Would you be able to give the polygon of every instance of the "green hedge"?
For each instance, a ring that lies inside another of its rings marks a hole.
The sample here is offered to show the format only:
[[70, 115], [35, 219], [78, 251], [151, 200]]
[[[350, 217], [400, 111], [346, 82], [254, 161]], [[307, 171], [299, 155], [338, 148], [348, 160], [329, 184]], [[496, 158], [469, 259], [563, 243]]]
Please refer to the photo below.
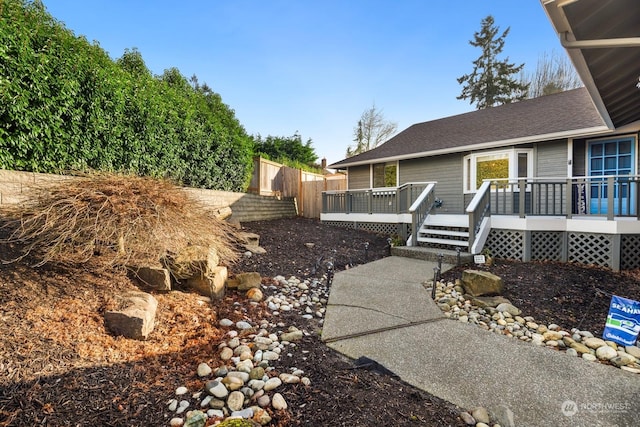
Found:
[[22, 0], [5, 0], [0, 3], [0, 168], [40, 172], [59, 173], [69, 171], [95, 170], [133, 173], [146, 176], [170, 178], [185, 185], [231, 191], [244, 191], [249, 180], [252, 166], [253, 143], [229, 107], [223, 103], [221, 97], [205, 85], [200, 86], [195, 79], [190, 83], [177, 69], [168, 69], [160, 76], [153, 76], [146, 67], [139, 51], [127, 51], [116, 62], [98, 45], [76, 36], [48, 13], [41, 3]]

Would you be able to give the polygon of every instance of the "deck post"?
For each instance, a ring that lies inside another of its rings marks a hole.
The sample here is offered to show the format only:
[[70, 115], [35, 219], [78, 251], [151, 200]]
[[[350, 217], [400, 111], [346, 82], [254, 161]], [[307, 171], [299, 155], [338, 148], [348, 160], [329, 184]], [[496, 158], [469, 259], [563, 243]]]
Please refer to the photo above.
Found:
[[573, 193], [572, 180], [571, 178], [567, 178], [566, 183], [567, 187], [566, 196], [566, 216], [567, 220], [572, 218], [573, 204]]
[[607, 220], [614, 220], [614, 204], [615, 198], [614, 177], [607, 177]]
[[[522, 178], [518, 180], [519, 190], [519, 217], [521, 218], [525, 218], [526, 216], [525, 211], [526, 191], [526, 180]], [[533, 199], [532, 202], [533, 204]]]

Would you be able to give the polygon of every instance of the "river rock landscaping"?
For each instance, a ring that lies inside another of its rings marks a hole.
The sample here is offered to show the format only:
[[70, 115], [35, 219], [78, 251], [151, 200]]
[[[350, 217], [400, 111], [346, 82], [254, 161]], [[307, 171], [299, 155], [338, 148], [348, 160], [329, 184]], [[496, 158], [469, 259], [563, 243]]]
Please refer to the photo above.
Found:
[[446, 317], [465, 323], [470, 323], [489, 331], [551, 349], [566, 352], [568, 356], [580, 357], [588, 361], [596, 361], [609, 364], [635, 374], [640, 374], [640, 348], [636, 346], [623, 346], [596, 337], [590, 331], [573, 328], [569, 331], [554, 323], [546, 324], [537, 322], [535, 318], [524, 314], [507, 299], [501, 296], [485, 297], [481, 296], [475, 297], [466, 293], [465, 284], [459, 279], [454, 282], [436, 282], [436, 302]]

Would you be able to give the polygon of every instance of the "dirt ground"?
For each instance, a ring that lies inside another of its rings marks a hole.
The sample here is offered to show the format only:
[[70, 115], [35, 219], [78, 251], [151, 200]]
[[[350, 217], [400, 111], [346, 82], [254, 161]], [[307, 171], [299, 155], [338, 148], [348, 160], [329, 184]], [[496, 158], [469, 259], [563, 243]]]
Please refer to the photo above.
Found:
[[[264, 306], [251, 307], [243, 296], [230, 291], [221, 302], [209, 304], [196, 294], [179, 292], [155, 295], [159, 303], [155, 330], [147, 341], [135, 341], [112, 336], [104, 329], [103, 316], [113, 294], [136, 286], [126, 275], [95, 271], [90, 264], [72, 269], [50, 264], [36, 270], [24, 264], [0, 265], [0, 426], [66, 425], [145, 426], [168, 425], [166, 403], [179, 385], [197, 389], [203, 384], [194, 372], [201, 361], [218, 367], [217, 346], [224, 338], [216, 323], [222, 318], [255, 320], [269, 315]], [[292, 356], [275, 367], [283, 372], [293, 365], [304, 371], [311, 380], [311, 386], [294, 385], [282, 391], [290, 410], [273, 413], [273, 426], [363, 426], [382, 425], [405, 426], [464, 426], [459, 414], [462, 409], [414, 388], [395, 378], [355, 368], [352, 362], [328, 348], [313, 334], [304, 338]], [[540, 323], [556, 323], [565, 328], [577, 327], [601, 334], [611, 293], [640, 300], [640, 287], [637, 272], [618, 274], [599, 268], [551, 263], [498, 262], [490, 270], [504, 278], [506, 290], [505, 296]], [[244, 223], [244, 228], [261, 236], [260, 243], [268, 253], [245, 258], [230, 269], [232, 274], [256, 270], [266, 279], [274, 276], [321, 277], [327, 260], [333, 261], [337, 271], [388, 256], [387, 236], [324, 225], [315, 220], [289, 219]], [[445, 274], [445, 278], [459, 278], [459, 268]], [[293, 317], [284, 321], [308, 328]]]

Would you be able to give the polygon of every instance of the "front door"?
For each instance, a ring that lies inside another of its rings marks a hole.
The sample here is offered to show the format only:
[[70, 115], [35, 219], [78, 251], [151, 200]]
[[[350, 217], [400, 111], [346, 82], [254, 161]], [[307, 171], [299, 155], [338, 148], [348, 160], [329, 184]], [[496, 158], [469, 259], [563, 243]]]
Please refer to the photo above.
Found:
[[[632, 136], [617, 139], [593, 141], [589, 143], [589, 174], [592, 178], [590, 186], [589, 196], [590, 213], [595, 214], [607, 214], [609, 197], [614, 197], [614, 215], [635, 215], [635, 197], [637, 182], [618, 176], [635, 175], [635, 140]], [[614, 188], [609, 188], [605, 176], [616, 176]], [[600, 175], [603, 179], [597, 179]]]

